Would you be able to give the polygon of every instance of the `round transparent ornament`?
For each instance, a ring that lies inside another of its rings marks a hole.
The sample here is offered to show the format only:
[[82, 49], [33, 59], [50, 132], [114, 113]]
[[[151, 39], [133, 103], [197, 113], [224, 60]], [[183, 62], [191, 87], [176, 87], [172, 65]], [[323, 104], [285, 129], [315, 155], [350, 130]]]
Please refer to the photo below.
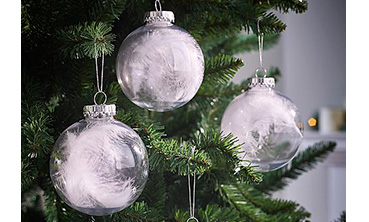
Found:
[[272, 89], [274, 86], [274, 78], [260, 78], [254, 77], [249, 84], [250, 89], [237, 97], [229, 104], [222, 118], [221, 129], [225, 135], [231, 133], [239, 139], [238, 143], [243, 144], [241, 148], [243, 152], [239, 154], [240, 159], [245, 160], [245, 164], [251, 163], [252, 166], [256, 166], [255, 170], [265, 172], [276, 170], [284, 166], [295, 157], [303, 138], [303, 126], [299, 112], [296, 106], [290, 99], [278, 92]]
[[143, 190], [148, 177], [149, 164], [145, 147], [141, 139], [137, 133], [126, 125], [114, 119], [115, 109], [115, 105], [95, 105], [84, 107], [85, 118], [67, 128], [60, 136], [55, 143], [50, 160], [50, 175], [55, 188], [60, 197], [70, 206], [75, 209], [86, 214], [96, 216], [108, 215], [119, 211], [131, 205], [139, 196]]
[[120, 47], [116, 63], [117, 79], [125, 95], [134, 103], [140, 107], [159, 112], [169, 111], [181, 107], [190, 101], [196, 94], [203, 80], [204, 66], [204, 57], [200, 47], [194, 38], [185, 30], [173, 24], [174, 20], [174, 16], [173, 12], [167, 11], [154, 11], [146, 13], [145, 20], [146, 24], [140, 27], [128, 35]]

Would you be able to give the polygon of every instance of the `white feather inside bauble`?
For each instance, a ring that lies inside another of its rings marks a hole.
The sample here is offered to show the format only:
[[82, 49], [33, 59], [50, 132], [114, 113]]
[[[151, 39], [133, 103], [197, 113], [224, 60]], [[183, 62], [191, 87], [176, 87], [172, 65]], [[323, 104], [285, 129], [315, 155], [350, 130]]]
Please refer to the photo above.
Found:
[[303, 127], [298, 109], [294, 103], [288, 98], [271, 88], [263, 86], [255, 86], [246, 92], [238, 96], [228, 106], [222, 118], [221, 129], [225, 135], [231, 133], [239, 139], [238, 143], [243, 144], [241, 147], [243, 153], [238, 154], [240, 158], [244, 160], [247, 165], [249, 161], [254, 166], [256, 170], [265, 172], [278, 169], [286, 165], [296, 154], [303, 137]]
[[125, 95], [134, 103], [140, 107], [159, 112], [169, 111], [181, 107], [190, 101], [195, 95], [200, 87], [203, 80], [204, 70], [204, 57], [201, 48], [194, 38], [185, 30], [177, 26], [166, 20], [164, 15], [171, 15], [174, 17], [173, 13], [166, 11], [162, 14], [161, 12], [152, 12], [151, 20], [128, 35], [120, 47], [116, 62], [116, 72], [118, 81]]
[[77, 210], [84, 213], [97, 216], [108, 215], [119, 211], [125, 208], [131, 204], [139, 197], [147, 181], [149, 165], [145, 147], [138, 134], [129, 127], [111, 117], [106, 117], [102, 118], [86, 118], [70, 126], [63, 132], [55, 143], [50, 162], [50, 172], [52, 180], [58, 194], [68, 205]]

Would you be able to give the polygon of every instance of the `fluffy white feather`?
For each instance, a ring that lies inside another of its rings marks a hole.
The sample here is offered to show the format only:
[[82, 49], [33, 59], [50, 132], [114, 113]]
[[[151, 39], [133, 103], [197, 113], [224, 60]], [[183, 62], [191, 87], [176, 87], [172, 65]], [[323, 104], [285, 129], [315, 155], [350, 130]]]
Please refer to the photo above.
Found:
[[303, 137], [301, 132], [298, 127], [295, 119], [298, 115], [296, 106], [288, 99], [280, 95], [274, 91], [270, 91], [256, 87], [245, 93], [235, 98], [230, 104], [224, 114], [221, 127], [225, 134], [231, 133], [239, 138], [239, 143], [244, 143], [242, 148], [246, 153], [246, 159], [253, 159], [259, 161], [265, 161], [269, 159], [274, 155], [274, 160], [278, 160], [277, 154], [270, 148], [277, 147], [282, 144], [286, 144], [285, 149], [281, 154], [279, 158], [286, 158], [286, 156], [293, 156], [297, 149]]
[[125, 94], [134, 102], [142, 107], [146, 107], [153, 108], [160, 111], [171, 109], [171, 106], [176, 107], [180, 104], [187, 103], [195, 95], [203, 80], [204, 62], [202, 51], [193, 37], [187, 32], [176, 26], [145, 26], [138, 29], [129, 36], [125, 40], [119, 53], [117, 66], [118, 70], [118, 78]]
[[71, 203], [76, 206], [82, 208], [92, 208], [96, 207], [111, 208], [115, 208], [125, 206], [131, 201], [136, 189], [133, 185], [134, 179], [121, 174], [126, 169], [135, 167], [135, 160], [131, 150], [122, 137], [129, 136], [130, 132], [119, 126], [102, 122], [100, 125], [97, 121], [95, 124], [88, 125], [84, 130], [78, 133], [67, 132], [66, 139], [61, 145], [64, 150], [65, 159], [60, 168], [60, 176], [65, 180], [65, 187], [64, 194]]

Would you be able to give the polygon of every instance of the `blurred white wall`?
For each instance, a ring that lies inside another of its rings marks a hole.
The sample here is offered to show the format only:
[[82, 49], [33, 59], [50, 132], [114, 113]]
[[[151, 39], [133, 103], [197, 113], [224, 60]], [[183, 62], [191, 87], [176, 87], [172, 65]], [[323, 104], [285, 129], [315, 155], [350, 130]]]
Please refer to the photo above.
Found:
[[[346, 95], [346, 49], [345, 38], [346, 34], [345, 19], [345, 0], [327, 0], [323, 1], [315, 0], [308, 0], [308, 12], [301, 14], [283, 14], [279, 16], [287, 25], [286, 31], [282, 34], [278, 45], [269, 50], [264, 52], [263, 60], [265, 68], [272, 66], [276, 66], [280, 68], [282, 75], [276, 89], [282, 92], [294, 101], [299, 108], [305, 123], [307, 119], [324, 106], [337, 107], [344, 107]], [[238, 82], [244, 79], [252, 76], [253, 72], [258, 66], [258, 51], [252, 53], [239, 55], [244, 61], [245, 65], [236, 75], [233, 81]]]
[[[345, 0], [308, 0], [308, 12], [301, 14], [293, 13], [278, 15], [287, 25], [287, 29], [281, 36], [280, 43], [264, 53], [263, 61], [265, 69], [275, 65], [280, 68], [282, 75], [276, 89], [292, 99], [300, 110], [305, 125], [307, 126], [307, 120], [323, 107], [337, 107], [345, 108], [346, 94], [346, 4]], [[310, 171], [291, 183], [286, 189], [275, 194], [275, 197], [294, 200], [301, 204], [312, 214], [312, 222], [334, 221], [332, 219], [338, 218], [341, 211], [346, 209], [346, 137], [344, 132], [327, 135], [323, 135], [317, 132], [309, 132], [309, 128], [305, 127], [306, 131], [305, 140], [301, 146], [302, 150], [315, 142], [322, 140], [339, 140], [339, 147], [325, 162], [318, 165], [316, 169]], [[244, 61], [245, 65], [232, 80], [237, 83], [253, 75], [254, 70], [258, 67], [258, 51], [253, 53], [239, 55]]]

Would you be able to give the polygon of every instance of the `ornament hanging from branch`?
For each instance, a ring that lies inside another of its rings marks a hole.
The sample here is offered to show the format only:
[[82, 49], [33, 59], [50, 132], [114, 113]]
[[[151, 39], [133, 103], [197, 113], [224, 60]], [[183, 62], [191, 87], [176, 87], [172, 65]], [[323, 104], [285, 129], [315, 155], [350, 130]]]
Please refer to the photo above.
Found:
[[[97, 60], [97, 53], [95, 58], [96, 66], [97, 86], [98, 90], [94, 97], [95, 105], [84, 106], [84, 114], [85, 118], [67, 128], [59, 137], [56, 142], [53, 149], [50, 161], [50, 173], [53, 184], [60, 197], [71, 207], [83, 213], [95, 216], [99, 216], [108, 215], [120, 211], [133, 203], [139, 196], [143, 190], [148, 177], [148, 171], [149, 167], [147, 153], [144, 145], [138, 134], [128, 126], [114, 119], [116, 111], [115, 105], [106, 105], [107, 96], [103, 91], [103, 65], [102, 65], [101, 80], [99, 80]], [[104, 101], [101, 105], [97, 103], [96, 98], [100, 93], [104, 96]], [[104, 55], [102, 55], [102, 64], [104, 63]]]
[[204, 68], [204, 58], [200, 47], [194, 38], [185, 30], [173, 24], [174, 20], [174, 14], [170, 11], [162, 11], [160, 0], [155, 2], [156, 11], [147, 12], [145, 16], [145, 25], [137, 29], [128, 35], [120, 47], [116, 63], [116, 68], [118, 81], [125, 95], [134, 103], [140, 107], [159, 112], [169, 111], [182, 106], [189, 102], [196, 94], [203, 80]]
[[240, 158], [245, 161], [245, 164], [251, 163], [259, 171], [270, 171], [278, 169], [284, 166], [295, 157], [303, 138], [303, 126], [299, 112], [295, 104], [289, 98], [274, 90], [275, 84], [274, 78], [267, 76], [267, 70], [263, 68], [262, 60], [263, 42], [263, 34], [260, 32], [259, 19], [257, 24], [258, 30], [258, 36], [260, 67], [256, 69], [255, 74], [249, 83], [249, 90], [235, 98], [228, 106], [222, 118], [221, 129], [225, 134], [231, 133], [238, 138], [243, 152], [239, 154]]
[[193, 170], [193, 184], [191, 187], [191, 171], [190, 167], [191, 163], [191, 158], [194, 158], [195, 154], [195, 147], [193, 146], [191, 150], [192, 150], [192, 152], [188, 161], [187, 170], [188, 176], [187, 174], [188, 180], [188, 187], [189, 205], [189, 211], [190, 217], [185, 221], [187, 222], [191, 222], [191, 221], [195, 222], [199, 222], [197, 218], [195, 216], [195, 212], [196, 194], [196, 172], [197, 171]]

